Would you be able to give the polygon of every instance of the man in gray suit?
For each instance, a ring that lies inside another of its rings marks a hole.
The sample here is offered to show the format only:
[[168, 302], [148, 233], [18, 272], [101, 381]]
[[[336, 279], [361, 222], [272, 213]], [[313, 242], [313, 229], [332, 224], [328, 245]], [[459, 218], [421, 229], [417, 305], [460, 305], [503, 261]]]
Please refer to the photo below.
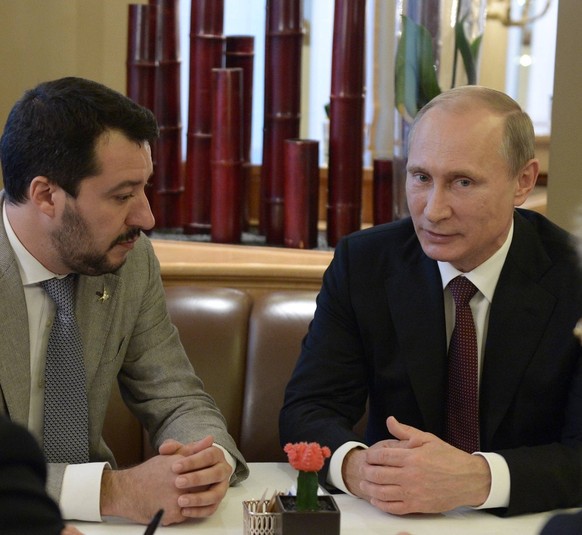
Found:
[[[59, 276], [76, 274], [75, 312], [82, 340], [87, 392], [89, 464], [49, 463], [48, 489], [59, 502], [64, 517], [99, 521], [102, 515], [122, 516], [145, 524], [159, 508], [164, 508], [164, 525], [214, 513], [230, 485], [246, 478], [249, 472], [212, 398], [205, 393], [186, 356], [176, 330], [168, 318], [158, 263], [149, 240], [141, 233], [155, 225], [145, 192], [152, 170], [150, 143], [157, 138], [158, 128], [153, 114], [124, 96], [100, 84], [77, 78], [65, 78], [42, 84], [24, 94], [11, 111], [0, 144], [5, 191], [0, 192], [0, 316], [0, 413], [27, 427], [42, 442], [45, 357], [55, 305], [39, 283]], [[159, 454], [139, 466], [117, 471], [114, 457], [101, 436], [110, 393], [116, 379], [129, 408], [145, 426]]]

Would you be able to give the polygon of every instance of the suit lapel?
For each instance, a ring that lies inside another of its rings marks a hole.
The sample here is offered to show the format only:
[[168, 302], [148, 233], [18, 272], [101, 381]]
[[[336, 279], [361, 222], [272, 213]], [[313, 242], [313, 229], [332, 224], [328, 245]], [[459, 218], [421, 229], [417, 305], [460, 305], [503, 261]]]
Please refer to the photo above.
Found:
[[[0, 215], [0, 314], [1, 322], [0, 335], [2, 339], [0, 346], [0, 410], [2, 405], [2, 396], [11, 419], [27, 426], [29, 409], [30, 391], [30, 353], [28, 320], [26, 303], [18, 266], [9, 243], [2, 220]], [[4, 196], [0, 195], [0, 206]]]
[[105, 340], [110, 332], [115, 310], [120, 300], [121, 285], [119, 276], [112, 274], [108, 274], [101, 276], [79, 276], [76, 299], [76, 314], [83, 341], [84, 358], [88, 385], [91, 384], [102, 357], [102, 353], [106, 346]]
[[444, 399], [447, 369], [446, 350], [446, 335], [442, 285], [437, 263], [425, 256], [418, 244], [411, 253], [411, 262], [406, 262], [403, 270], [391, 274], [386, 280], [386, 290], [389, 297], [390, 309], [398, 339], [398, 345], [406, 361], [409, 375], [413, 390], [428, 431], [439, 433], [442, 429], [444, 418], [444, 404], [434, 401]]
[[480, 402], [481, 413], [487, 416], [480, 427], [485, 434], [483, 444], [488, 445], [510, 406], [527, 367], [536, 349], [555, 304], [555, 298], [536, 282], [552, 263], [545, 253], [537, 236], [528, 226], [521, 216], [516, 215], [514, 237], [496, 289], [490, 311], [487, 340], [485, 348], [481, 383]]

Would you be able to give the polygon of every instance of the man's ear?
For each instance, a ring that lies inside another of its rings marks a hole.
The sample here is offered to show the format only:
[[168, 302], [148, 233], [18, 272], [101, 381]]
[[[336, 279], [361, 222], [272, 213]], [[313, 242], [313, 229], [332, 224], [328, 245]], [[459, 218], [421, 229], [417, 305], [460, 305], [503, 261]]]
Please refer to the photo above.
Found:
[[530, 159], [522, 169], [517, 179], [517, 185], [514, 200], [514, 206], [519, 206], [523, 204], [533, 189], [536, 183], [539, 171], [539, 161], [536, 159]]
[[45, 176], [36, 176], [31, 182], [29, 188], [29, 200], [36, 206], [38, 210], [50, 217], [54, 217], [56, 211], [55, 194], [59, 188]]

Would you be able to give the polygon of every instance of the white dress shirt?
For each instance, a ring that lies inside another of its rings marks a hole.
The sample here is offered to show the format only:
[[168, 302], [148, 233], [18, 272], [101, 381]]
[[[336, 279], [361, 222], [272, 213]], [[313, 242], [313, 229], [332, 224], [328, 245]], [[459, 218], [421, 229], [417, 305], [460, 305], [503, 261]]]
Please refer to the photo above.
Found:
[[[507, 256], [513, 235], [513, 222], [508, 236], [501, 248], [490, 258], [472, 271], [467, 273], [462, 273], [447, 262], [438, 262], [443, 287], [447, 336], [447, 340], [450, 340], [454, 325], [454, 303], [450, 290], [446, 287], [452, 279], [461, 274], [467, 277], [478, 289], [470, 304], [476, 328], [480, 378], [483, 362], [483, 348], [486, 340], [490, 306], [499, 277]], [[490, 492], [486, 501], [478, 509], [505, 507], [509, 505], [510, 487], [510, 476], [509, 469], [505, 460], [501, 455], [490, 452], [476, 452], [475, 454], [482, 455], [489, 464], [492, 480]], [[364, 444], [357, 442], [348, 442], [336, 450], [332, 456], [327, 479], [330, 484], [343, 491], [349, 493], [342, 476], [342, 465], [346, 454], [355, 447], [366, 448]]]
[[[28, 324], [30, 344], [31, 389], [28, 428], [42, 446], [43, 438], [44, 369], [47, 346], [56, 307], [52, 300], [39, 284], [43, 281], [59, 276], [48, 270], [30, 254], [16, 236], [10, 224], [6, 212], [2, 206], [2, 216], [8, 239], [14, 252], [23, 284], [28, 314]], [[88, 463], [68, 465], [65, 470], [59, 502], [64, 519], [75, 519], [89, 521], [101, 521], [100, 508], [100, 495], [102, 472], [109, 464], [105, 462]], [[213, 444], [222, 450], [233, 474], [236, 464], [235, 459], [221, 445]]]

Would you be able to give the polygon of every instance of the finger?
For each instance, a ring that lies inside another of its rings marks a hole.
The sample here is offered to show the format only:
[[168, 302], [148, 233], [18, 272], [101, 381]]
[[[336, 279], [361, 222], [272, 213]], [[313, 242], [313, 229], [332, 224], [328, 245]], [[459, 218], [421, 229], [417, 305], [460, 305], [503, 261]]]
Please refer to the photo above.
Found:
[[228, 482], [223, 482], [211, 486], [204, 490], [192, 492], [179, 496], [178, 500], [178, 504], [181, 508], [182, 515], [188, 517], [202, 517], [211, 515], [215, 511], [227, 492], [228, 486]]
[[407, 455], [410, 449], [403, 446], [397, 448], [392, 446], [388, 447], [380, 448], [370, 448], [366, 450], [365, 455], [366, 464], [361, 467], [362, 473], [367, 479], [370, 473], [382, 471], [384, 468], [391, 467], [395, 467], [399, 468], [405, 466]]
[[[213, 467], [222, 464], [229, 466], [221, 449], [220, 449], [211, 445], [210, 446], [189, 455], [181, 457], [174, 462], [171, 468], [175, 474], [184, 474], [198, 471]], [[229, 467], [229, 477], [232, 469]]]
[[209, 448], [213, 445], [214, 441], [213, 436], [209, 435], [200, 440], [184, 444], [178, 453], [184, 456], [191, 456], [196, 454]]
[[424, 433], [416, 428], [399, 422], [394, 416], [388, 417], [386, 422], [388, 430], [392, 436], [401, 441], [406, 441], [406, 447], [412, 448], [421, 446], [424, 442]]
[[219, 504], [215, 504], [211, 506], [201, 507], [186, 507], [181, 509], [181, 512], [184, 517], [193, 518], [203, 518], [211, 516], [218, 508]]
[[402, 486], [395, 484], [388, 484], [384, 483], [380, 484], [369, 481], [362, 481], [360, 487], [365, 496], [367, 496], [370, 502], [383, 503], [395, 503], [404, 501], [406, 498]]
[[199, 451], [201, 451], [211, 446], [214, 441], [212, 436], [209, 435], [200, 440], [185, 444], [173, 439], [167, 439], [161, 444], [158, 450], [159, 454], [164, 455], [172, 455], [177, 454], [185, 456], [191, 455]]
[[365, 493], [369, 502], [375, 507], [385, 512], [398, 515], [402, 515], [411, 512], [410, 506], [401, 486], [389, 484], [387, 485], [379, 485], [368, 482], [362, 482], [362, 489]]
[[199, 464], [201, 465], [191, 463], [194, 458], [193, 456], [175, 464], [179, 467], [183, 467], [176, 478], [175, 483], [176, 488], [183, 489], [195, 488], [227, 482], [229, 481], [232, 469], [225, 461], [210, 464], [206, 462]]
[[373, 506], [387, 513], [394, 515], [404, 515], [409, 514], [415, 512], [406, 502], [402, 501], [395, 501], [385, 502], [380, 500], [372, 499], [371, 498], [370, 502]]
[[167, 439], [159, 446], [158, 453], [162, 455], [172, 455], [177, 453], [184, 445], [176, 440], [172, 439]]

